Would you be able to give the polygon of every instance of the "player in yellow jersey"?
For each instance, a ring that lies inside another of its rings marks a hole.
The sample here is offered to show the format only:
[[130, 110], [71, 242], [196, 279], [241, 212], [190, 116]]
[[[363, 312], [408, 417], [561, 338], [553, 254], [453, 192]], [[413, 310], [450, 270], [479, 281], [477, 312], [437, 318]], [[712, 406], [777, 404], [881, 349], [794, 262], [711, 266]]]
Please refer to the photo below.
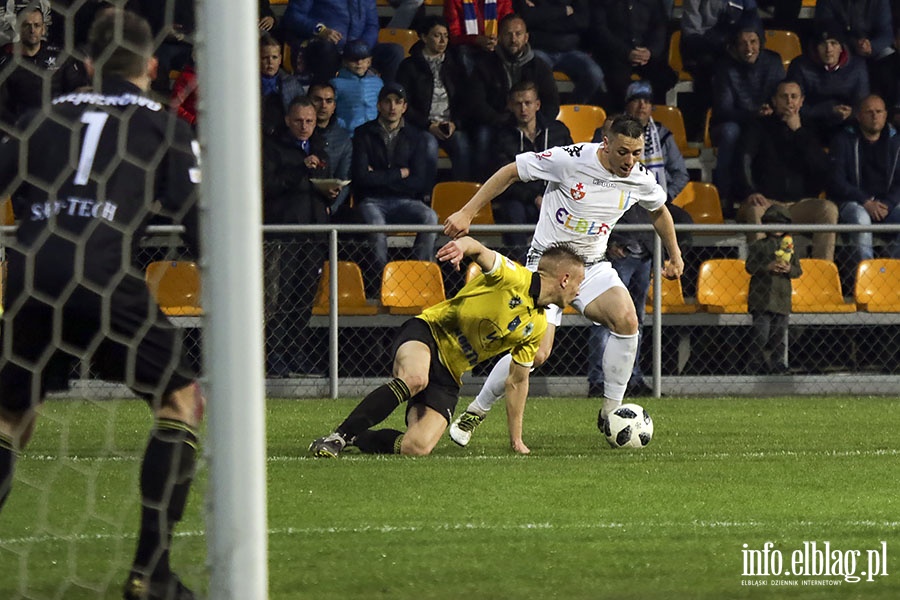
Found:
[[[349, 443], [364, 452], [421, 456], [431, 452], [448, 426], [459, 398], [461, 376], [476, 364], [508, 351], [513, 356], [506, 383], [508, 422], [512, 447], [518, 452], [528, 452], [522, 441], [522, 417], [528, 390], [529, 373], [548, 323], [544, 309], [551, 304], [566, 306], [577, 296], [584, 277], [583, 259], [565, 244], [546, 249], [534, 273], [467, 236], [448, 243], [438, 251], [437, 258], [458, 268], [464, 257], [472, 258], [484, 273], [472, 280], [453, 298], [433, 306], [400, 326], [394, 346], [393, 379], [368, 394], [332, 434], [314, 440], [308, 450], [317, 457], [335, 458]], [[409, 401], [406, 418], [408, 426], [406, 432], [390, 429], [371, 430], [405, 401]]]

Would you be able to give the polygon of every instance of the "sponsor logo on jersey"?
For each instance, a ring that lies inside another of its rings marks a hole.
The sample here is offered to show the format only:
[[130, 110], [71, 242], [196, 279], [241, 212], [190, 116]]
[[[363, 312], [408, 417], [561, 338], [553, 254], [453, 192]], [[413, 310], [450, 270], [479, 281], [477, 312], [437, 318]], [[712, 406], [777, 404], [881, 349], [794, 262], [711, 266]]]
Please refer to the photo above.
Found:
[[561, 148], [571, 157], [581, 157], [581, 152], [583, 145], [574, 145], [572, 146], [568, 146]]
[[59, 200], [33, 203], [31, 207], [31, 221], [37, 221], [46, 220], [56, 215], [63, 214], [74, 217], [91, 218], [114, 221], [117, 208], [117, 204], [109, 202], [83, 198], [70, 197], [64, 200]]
[[566, 229], [576, 233], [587, 235], [608, 235], [610, 228], [609, 224], [592, 221], [570, 214], [565, 208], [559, 208], [556, 213], [555, 217], [557, 222]]
[[586, 194], [584, 190], [584, 183], [578, 182], [574, 187], [570, 188], [570, 195], [575, 202], [584, 198]]
[[605, 188], [616, 188], [616, 183], [608, 181], [599, 179], [593, 179], [592, 184], [598, 186]]
[[517, 296], [515, 296], [509, 301], [508, 305], [510, 309], [513, 309], [518, 306], [522, 304], [522, 302], [521, 297]]
[[523, 332], [524, 337], [530, 337], [533, 332], [534, 328], [534, 324], [533, 322], [529, 322], [526, 326]]
[[471, 366], [475, 366], [478, 362], [478, 355], [467, 338], [461, 331], [456, 331], [456, 337], [457, 341], [467, 361]]
[[516, 330], [517, 328], [521, 323], [521, 319], [518, 315], [507, 325], [507, 329], [512, 332]]

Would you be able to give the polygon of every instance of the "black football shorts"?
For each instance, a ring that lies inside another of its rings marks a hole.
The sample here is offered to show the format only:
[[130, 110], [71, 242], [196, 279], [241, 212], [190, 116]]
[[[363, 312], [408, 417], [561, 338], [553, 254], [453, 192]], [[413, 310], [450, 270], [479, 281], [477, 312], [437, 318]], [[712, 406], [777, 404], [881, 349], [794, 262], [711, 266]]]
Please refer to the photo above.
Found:
[[[419, 318], [411, 318], [402, 324], [399, 329], [394, 342], [393, 351], [394, 356], [403, 343], [409, 341], [418, 341], [427, 345], [431, 352], [431, 358], [429, 370], [429, 382], [425, 389], [409, 400], [410, 409], [414, 404], [423, 404], [438, 412], [450, 422], [459, 399], [460, 387], [447, 368], [441, 363], [436, 342], [427, 323]], [[407, 414], [407, 425], [408, 419], [409, 408]]]

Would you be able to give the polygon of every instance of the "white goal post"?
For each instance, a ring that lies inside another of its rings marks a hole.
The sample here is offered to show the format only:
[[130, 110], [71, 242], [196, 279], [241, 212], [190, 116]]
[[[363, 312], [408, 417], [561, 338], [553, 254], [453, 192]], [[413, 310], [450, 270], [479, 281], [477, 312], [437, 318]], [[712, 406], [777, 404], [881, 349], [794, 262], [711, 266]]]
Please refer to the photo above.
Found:
[[204, 332], [204, 362], [208, 393], [208, 458], [210, 480], [207, 534], [211, 578], [208, 597], [220, 600], [263, 600], [267, 598], [266, 454], [263, 358], [263, 333], [260, 142], [258, 40], [257, 1], [246, 0], [224, 3], [212, 0], [199, 0], [197, 8], [200, 105], [200, 138], [203, 152], [202, 233], [205, 274], [203, 293], [206, 321]]

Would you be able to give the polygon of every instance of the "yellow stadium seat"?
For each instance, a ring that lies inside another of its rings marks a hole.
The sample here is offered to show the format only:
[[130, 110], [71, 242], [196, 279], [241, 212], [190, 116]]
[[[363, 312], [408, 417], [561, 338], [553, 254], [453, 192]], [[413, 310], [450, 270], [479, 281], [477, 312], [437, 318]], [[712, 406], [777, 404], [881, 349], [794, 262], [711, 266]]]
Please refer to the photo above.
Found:
[[201, 306], [201, 279], [198, 265], [191, 261], [156, 261], [149, 264], [145, 273], [145, 279], [149, 289], [164, 313], [169, 316], [199, 316], [203, 314]]
[[[431, 204], [438, 217], [438, 223], [444, 223], [445, 219], [458, 210], [468, 202], [481, 186], [480, 183], [472, 182], [451, 181], [437, 183], [432, 190]], [[472, 224], [477, 225], [494, 224], [494, 219], [490, 203], [488, 203], [473, 217]]]
[[680, 50], [681, 30], [675, 30], [670, 37], [668, 56], [668, 63], [670, 67], [678, 73], [679, 80], [684, 81], [692, 81], [692, 76], [684, 70], [683, 62]]
[[702, 224], [724, 224], [724, 219], [719, 194], [714, 184], [693, 181], [689, 181], [684, 188], [673, 201], [673, 204], [682, 208], [690, 214], [695, 223]]
[[[347, 261], [338, 261], [337, 265], [338, 275], [338, 315], [372, 315], [378, 313], [378, 307], [368, 303], [366, 299], [362, 274], [360, 268], [355, 262]], [[313, 315], [329, 315], [330, 261], [325, 261], [322, 274], [320, 279], [312, 311]]]
[[787, 69], [791, 61], [798, 56], [802, 54], [802, 45], [799, 37], [795, 32], [784, 30], [765, 30], [765, 47], [776, 52], [782, 57], [782, 61], [785, 69]]
[[900, 312], [900, 259], [870, 259], [859, 262], [857, 272], [854, 296], [860, 310], [871, 312]]
[[714, 148], [712, 143], [710, 130], [711, 126], [712, 110], [710, 107], [706, 112], [705, 116], [704, 125], [704, 138], [703, 143], [706, 148]]
[[410, 29], [383, 28], [379, 30], [378, 39], [378, 43], [393, 43], [398, 44], [404, 48], [405, 55], [408, 56], [413, 45], [419, 41], [419, 36], [415, 31]]
[[293, 69], [292, 54], [290, 46], [288, 43], [284, 43], [282, 49], [282, 67], [285, 71], [289, 73], [293, 73]]
[[15, 225], [15, 216], [13, 210], [12, 202], [10, 196], [0, 200], [0, 225], [6, 226]]
[[569, 104], [561, 105], [557, 119], [567, 125], [574, 143], [590, 142], [593, 138], [595, 130], [603, 125], [606, 120], [606, 112], [602, 107], [591, 105], [578, 105]]
[[748, 309], [747, 304], [750, 276], [745, 270], [744, 261], [740, 259], [713, 259], [705, 261], [701, 264], [698, 279], [697, 302], [704, 310], [710, 313], [746, 313]]
[[[677, 279], [671, 280], [663, 277], [661, 289], [661, 314], [689, 314], [697, 312], [698, 308], [697, 304], [689, 304], [685, 302], [681, 280]], [[652, 314], [653, 308], [654, 282], [651, 283], [646, 302], [645, 310], [648, 314]]]
[[418, 314], [423, 310], [445, 300], [445, 291], [442, 274], [438, 265], [431, 261], [391, 261], [384, 267], [382, 282], [381, 301], [391, 314], [406, 314], [413, 315]]
[[693, 158], [700, 156], [700, 149], [689, 146], [687, 141], [685, 125], [682, 113], [678, 107], [663, 105], [654, 105], [652, 111], [652, 118], [663, 125], [670, 130], [679, 149], [685, 158]]
[[792, 280], [792, 312], [801, 313], [847, 313], [856, 311], [856, 304], [844, 302], [837, 266], [831, 261], [820, 259], [800, 259], [802, 274], [799, 278]]

